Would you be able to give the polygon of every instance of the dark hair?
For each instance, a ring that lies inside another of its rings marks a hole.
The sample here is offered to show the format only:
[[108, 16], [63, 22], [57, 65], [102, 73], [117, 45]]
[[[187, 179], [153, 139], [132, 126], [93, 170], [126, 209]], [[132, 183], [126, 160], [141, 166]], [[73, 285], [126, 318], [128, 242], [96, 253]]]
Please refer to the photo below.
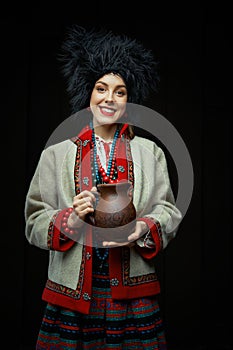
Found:
[[146, 49], [141, 43], [124, 35], [115, 34], [111, 31], [103, 29], [97, 30], [88, 30], [77, 25], [73, 25], [67, 30], [67, 35], [61, 47], [61, 51], [58, 58], [62, 64], [62, 71], [67, 81], [67, 91], [70, 97], [70, 102], [73, 114], [74, 113], [88, 106], [93, 88], [96, 81], [105, 74], [112, 73], [120, 75], [126, 84], [128, 93], [128, 102], [139, 104], [143, 102], [148, 96], [151, 91], [157, 91], [158, 78], [157, 63], [154, 58], [151, 50]]

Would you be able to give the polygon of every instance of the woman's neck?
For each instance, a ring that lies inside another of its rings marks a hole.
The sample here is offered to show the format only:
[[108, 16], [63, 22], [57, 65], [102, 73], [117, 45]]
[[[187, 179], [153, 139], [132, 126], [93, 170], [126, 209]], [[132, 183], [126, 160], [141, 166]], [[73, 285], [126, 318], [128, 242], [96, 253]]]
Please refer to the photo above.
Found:
[[107, 124], [109, 125], [94, 126], [94, 130], [96, 135], [97, 135], [106, 141], [110, 141], [113, 140], [114, 136], [117, 126], [117, 124]]

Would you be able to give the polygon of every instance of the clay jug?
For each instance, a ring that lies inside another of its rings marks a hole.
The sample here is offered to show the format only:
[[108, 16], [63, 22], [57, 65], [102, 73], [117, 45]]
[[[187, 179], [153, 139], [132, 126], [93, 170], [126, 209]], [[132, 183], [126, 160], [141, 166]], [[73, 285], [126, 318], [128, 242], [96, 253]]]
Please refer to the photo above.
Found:
[[96, 202], [94, 213], [90, 217], [91, 223], [94, 227], [94, 233], [97, 235], [98, 239], [119, 242], [125, 242], [130, 233], [134, 231], [136, 222], [136, 212], [131, 195], [130, 194], [131, 183], [127, 181], [109, 184], [101, 184], [97, 185]]

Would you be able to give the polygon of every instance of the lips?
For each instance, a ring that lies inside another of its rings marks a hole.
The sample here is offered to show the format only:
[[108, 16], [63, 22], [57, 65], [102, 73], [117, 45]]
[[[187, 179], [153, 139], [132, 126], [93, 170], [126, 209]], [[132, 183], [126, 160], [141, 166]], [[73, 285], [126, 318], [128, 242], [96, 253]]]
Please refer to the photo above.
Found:
[[116, 110], [112, 108], [104, 107], [100, 107], [100, 110], [103, 115], [108, 116], [113, 116], [115, 114]]

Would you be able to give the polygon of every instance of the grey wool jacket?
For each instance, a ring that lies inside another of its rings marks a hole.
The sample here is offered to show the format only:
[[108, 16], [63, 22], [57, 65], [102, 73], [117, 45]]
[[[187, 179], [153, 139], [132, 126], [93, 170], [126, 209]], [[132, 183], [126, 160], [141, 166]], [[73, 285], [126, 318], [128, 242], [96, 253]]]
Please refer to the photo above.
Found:
[[[71, 140], [66, 140], [50, 146], [43, 150], [34, 174], [31, 180], [25, 202], [26, 238], [30, 244], [49, 251], [48, 279], [57, 285], [76, 290], [80, 279], [80, 271], [83, 253], [83, 238], [69, 249], [64, 252], [55, 249], [48, 244], [48, 231], [54, 216], [62, 210], [72, 206], [73, 197], [77, 194], [75, 184], [74, 173], [77, 151], [77, 145]], [[138, 218], [152, 218], [161, 225], [161, 241], [158, 245], [157, 251], [165, 249], [170, 241], [175, 237], [182, 218], [182, 214], [176, 205], [170, 182], [166, 159], [163, 150], [154, 142], [142, 137], [136, 136], [129, 142], [132, 159], [134, 177], [133, 200]], [[144, 276], [155, 272], [155, 266], [132, 246], [129, 256], [129, 278]], [[142, 245], [143, 237], [137, 241], [138, 247]], [[80, 190], [84, 189], [84, 182], [80, 180]]]

